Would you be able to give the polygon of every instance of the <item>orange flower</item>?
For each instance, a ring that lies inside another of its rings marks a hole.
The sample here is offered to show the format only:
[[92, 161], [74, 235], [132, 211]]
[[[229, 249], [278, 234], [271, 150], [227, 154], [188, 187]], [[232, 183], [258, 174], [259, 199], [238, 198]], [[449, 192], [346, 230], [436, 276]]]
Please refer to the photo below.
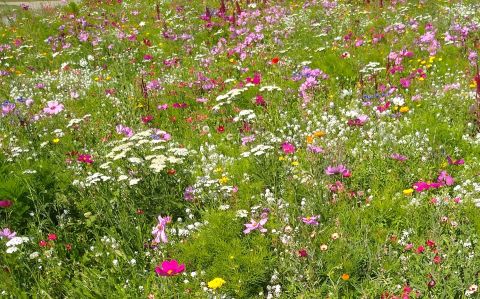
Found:
[[313, 133], [313, 136], [319, 138], [324, 136], [327, 134], [323, 131], [317, 131]]
[[306, 137], [306, 141], [308, 145], [309, 144], [313, 143], [313, 138], [315, 138], [311, 135], [309, 135]]
[[342, 274], [341, 278], [343, 279], [341, 280], [348, 281], [350, 277], [350, 275], [346, 273], [345, 273], [343, 274]]

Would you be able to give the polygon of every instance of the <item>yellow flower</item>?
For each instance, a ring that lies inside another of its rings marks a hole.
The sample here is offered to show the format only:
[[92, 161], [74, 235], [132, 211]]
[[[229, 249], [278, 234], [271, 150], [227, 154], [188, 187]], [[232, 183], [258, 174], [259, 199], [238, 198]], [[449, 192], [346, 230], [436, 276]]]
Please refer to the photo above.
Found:
[[222, 172], [223, 169], [221, 167], [217, 167], [214, 171], [215, 173]]
[[221, 278], [218, 278], [218, 277], [208, 282], [208, 287], [211, 289], [216, 289], [221, 287], [225, 282], [226, 281]]
[[445, 161], [441, 164], [441, 168], [446, 168], [448, 165], [447, 161]]
[[411, 187], [410, 189], [407, 189], [403, 190], [403, 194], [407, 196], [410, 196], [413, 192], [414, 191]]
[[299, 162], [298, 161], [294, 161], [290, 164], [293, 166], [298, 166], [299, 164]]
[[349, 274], [345, 273], [343, 274], [342, 274], [341, 278], [343, 278], [341, 279], [345, 281], [349, 280], [350, 276]]
[[409, 107], [407, 106], [402, 106], [399, 111], [402, 113], [405, 113], [409, 111]]
[[226, 184], [229, 180], [227, 177], [223, 176], [223, 177], [219, 179], [219, 183], [222, 184]]
[[285, 157], [281, 156], [279, 157], [279, 161], [284, 161], [285, 159]]
[[55, 138], [52, 140], [53, 143], [57, 143], [61, 140], [59, 138]]

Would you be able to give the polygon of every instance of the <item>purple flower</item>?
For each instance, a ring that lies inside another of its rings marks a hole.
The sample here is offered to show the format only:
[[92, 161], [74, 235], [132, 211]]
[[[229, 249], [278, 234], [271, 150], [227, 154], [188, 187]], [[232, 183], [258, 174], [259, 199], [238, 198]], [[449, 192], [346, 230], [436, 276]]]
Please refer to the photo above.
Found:
[[43, 112], [49, 115], [55, 115], [59, 113], [64, 110], [64, 105], [59, 103], [58, 101], [51, 101], [47, 102], [47, 107], [43, 109]]
[[16, 107], [17, 106], [13, 103], [8, 102], [4, 102], [2, 105], [2, 116], [4, 116], [14, 111]]
[[193, 187], [191, 186], [189, 186], [185, 189], [184, 194], [184, 199], [187, 201], [193, 201], [194, 199], [194, 191], [195, 191]]
[[152, 235], [155, 237], [154, 240], [155, 243], [161, 243], [159, 242], [167, 243], [168, 241], [167, 234], [166, 236], [165, 229], [167, 224], [171, 222], [171, 217], [167, 216], [162, 218], [160, 214], [158, 217], [158, 222], [157, 226], [154, 227], [152, 231]]

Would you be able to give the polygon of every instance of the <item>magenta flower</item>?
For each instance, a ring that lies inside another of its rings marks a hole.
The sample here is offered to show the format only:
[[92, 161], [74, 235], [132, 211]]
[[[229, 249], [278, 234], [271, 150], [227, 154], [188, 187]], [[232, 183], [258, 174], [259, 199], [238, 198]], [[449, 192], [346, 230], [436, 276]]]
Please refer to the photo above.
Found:
[[59, 113], [64, 110], [64, 105], [59, 103], [58, 101], [51, 101], [47, 102], [47, 107], [43, 109], [43, 112], [49, 115], [55, 115]]
[[295, 152], [295, 146], [292, 144], [288, 142], [283, 142], [281, 146], [284, 153], [287, 154], [291, 154]]
[[184, 272], [185, 268], [185, 264], [179, 264], [177, 260], [173, 260], [167, 261], [167, 260], [162, 262], [161, 266], [157, 266], [154, 271], [160, 276], [174, 276]]
[[87, 164], [91, 164], [93, 163], [92, 156], [87, 154], [80, 154], [77, 159], [77, 161], [83, 163]]
[[447, 160], [449, 165], [463, 165], [465, 163], [464, 160], [464, 159], [455, 160], [453, 159], [449, 156], [447, 156]]
[[11, 231], [9, 228], [5, 228], [1, 230], [0, 231], [0, 239], [3, 238], [11, 239], [16, 236], [16, 232]]
[[0, 207], [3, 208], [7, 208], [11, 206], [12, 206], [13, 202], [10, 200], [1, 200], [0, 203]]
[[167, 224], [171, 222], [171, 217], [167, 216], [163, 218], [160, 214], [158, 217], [158, 222], [157, 226], [153, 227], [152, 234], [155, 238], [153, 242], [158, 243], [162, 242], [167, 244], [168, 240], [165, 230]]
[[306, 224], [313, 225], [317, 225], [319, 224], [317, 220], [320, 218], [320, 215], [316, 215], [314, 216], [302, 217], [302, 221]]
[[253, 231], [256, 230], [258, 230], [263, 233], [267, 232], [267, 228], [266, 230], [263, 226], [268, 220], [268, 216], [266, 213], [262, 213], [261, 218], [260, 222], [259, 220], [258, 222], [253, 219], [251, 219], [251, 222], [246, 224], [245, 225], [246, 229], [242, 232], [244, 232], [244, 234], [248, 234]]
[[357, 117], [358, 118], [348, 120], [347, 124], [350, 126], [362, 126], [368, 121], [369, 117], [366, 115], [361, 115]]

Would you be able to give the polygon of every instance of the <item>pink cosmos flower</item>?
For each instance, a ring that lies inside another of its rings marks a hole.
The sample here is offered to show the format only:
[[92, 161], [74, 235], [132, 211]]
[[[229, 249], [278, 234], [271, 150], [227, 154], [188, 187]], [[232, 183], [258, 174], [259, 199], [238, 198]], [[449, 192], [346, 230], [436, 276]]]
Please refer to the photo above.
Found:
[[324, 151], [324, 149], [322, 147], [309, 144], [307, 147], [307, 150], [315, 154], [323, 153]]
[[185, 268], [185, 264], [179, 264], [177, 260], [173, 260], [167, 261], [167, 260], [162, 262], [161, 266], [157, 266], [154, 271], [160, 276], [174, 276], [184, 272]]
[[11, 231], [9, 228], [5, 228], [1, 230], [0, 231], [0, 239], [3, 238], [11, 239], [16, 236], [16, 232]]
[[247, 83], [252, 83], [256, 85], [259, 85], [261, 81], [261, 75], [259, 73], [255, 73], [254, 77], [253, 78], [247, 77], [246, 80]]
[[368, 121], [369, 117], [366, 115], [361, 115], [357, 117], [358, 118], [348, 120], [347, 124], [350, 126], [362, 126]]
[[340, 165], [336, 166], [329, 166], [325, 169], [325, 173], [328, 175], [331, 175], [340, 174], [344, 177], [349, 177], [351, 176], [351, 172], [343, 165]]
[[258, 222], [253, 219], [251, 219], [251, 222], [246, 224], [245, 225], [246, 229], [242, 232], [245, 234], [248, 234], [253, 231], [256, 230], [258, 230], [263, 233], [267, 232], [267, 228], [266, 230], [263, 226], [268, 220], [268, 216], [266, 213], [262, 213], [260, 221], [258, 221]]
[[302, 221], [306, 224], [313, 225], [317, 225], [319, 224], [317, 220], [320, 218], [320, 215], [316, 215], [314, 216], [302, 217]]
[[288, 142], [283, 142], [281, 146], [284, 153], [287, 154], [291, 154], [295, 152], [295, 146], [292, 144]]
[[58, 101], [51, 101], [47, 102], [47, 107], [43, 109], [43, 112], [49, 115], [55, 115], [59, 113], [64, 110], [64, 105], [59, 103]]
[[465, 163], [464, 160], [465, 159], [461, 159], [455, 160], [453, 159], [449, 156], [447, 156], [447, 160], [449, 165], [463, 165]]
[[130, 137], [133, 136], [134, 133], [132, 129], [129, 127], [124, 126], [120, 124], [116, 126], [116, 131], [118, 134], [122, 134], [126, 136], [126, 137]]
[[390, 159], [391, 158], [395, 160], [403, 162], [407, 160], [408, 159], [407, 157], [397, 153], [393, 153], [395, 154], [390, 155]]
[[441, 171], [437, 179], [437, 182], [442, 184], [443, 185], [450, 186], [454, 184], [454, 179], [445, 171]]
[[160, 214], [158, 217], [158, 222], [157, 226], [154, 227], [152, 231], [152, 235], [155, 237], [154, 240], [155, 243], [161, 243], [159, 242], [167, 243], [168, 239], [165, 230], [167, 224], [171, 222], [171, 217], [167, 216], [163, 218]]
[[251, 135], [249, 136], [245, 136], [241, 138], [242, 144], [243, 145], [245, 145], [254, 141], [255, 139], [255, 135]]

